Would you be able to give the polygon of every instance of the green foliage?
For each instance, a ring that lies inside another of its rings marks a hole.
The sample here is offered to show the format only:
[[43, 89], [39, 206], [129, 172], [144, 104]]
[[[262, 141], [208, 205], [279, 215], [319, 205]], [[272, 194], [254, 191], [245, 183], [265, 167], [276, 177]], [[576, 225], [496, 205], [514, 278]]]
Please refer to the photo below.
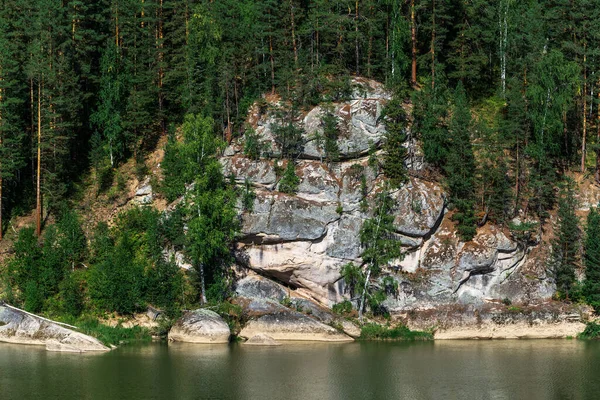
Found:
[[332, 310], [335, 314], [342, 315], [347, 315], [351, 313], [353, 307], [351, 302], [347, 300], [344, 300], [343, 302], [337, 303], [332, 306]]
[[223, 143], [213, 133], [214, 120], [200, 115], [187, 114], [182, 127], [183, 141], [179, 142], [172, 136], [165, 151], [165, 157], [162, 164], [164, 178], [161, 190], [170, 202], [185, 193], [186, 185], [192, 183], [196, 178], [210, 168], [215, 161], [218, 149], [224, 147]]
[[79, 317], [60, 316], [55, 319], [61, 322], [76, 326], [83, 333], [95, 337], [107, 346], [116, 345], [121, 345], [133, 342], [148, 342], [152, 340], [149, 330], [147, 328], [136, 326], [129, 328], [123, 327], [120, 323], [115, 326], [110, 326], [103, 324], [95, 317], [88, 315], [83, 315]]
[[600, 312], [600, 214], [597, 208], [591, 208], [587, 218], [587, 224], [585, 233], [584, 250], [585, 279], [583, 283], [582, 293], [586, 302], [594, 308], [596, 312]]
[[575, 281], [575, 273], [579, 260], [579, 251], [581, 235], [578, 218], [575, 213], [576, 207], [576, 200], [574, 194], [574, 182], [567, 180], [566, 184], [563, 186], [559, 200], [558, 219], [558, 223], [555, 232], [555, 237], [552, 241], [552, 253], [549, 266], [555, 281], [558, 293], [560, 297], [569, 298], [574, 287]]
[[297, 156], [303, 151], [304, 145], [302, 134], [303, 132], [297, 125], [296, 120], [299, 118], [297, 109], [293, 106], [288, 108], [284, 108], [277, 111], [276, 116], [277, 120], [277, 124], [271, 126], [275, 137], [275, 142], [279, 147], [282, 157], [287, 158], [292, 158]]
[[402, 258], [403, 254], [400, 245], [395, 234], [394, 219], [394, 212], [395, 205], [394, 201], [390, 196], [388, 190], [386, 189], [377, 194], [375, 204], [373, 210], [373, 217], [365, 220], [360, 231], [360, 239], [363, 252], [361, 256], [364, 262], [374, 275], [378, 275], [383, 267], [389, 262], [396, 259]]
[[366, 177], [363, 173], [360, 179], [360, 194], [361, 192], [360, 211], [364, 213], [368, 211], [369, 207], [367, 199], [368, 193], [368, 189], [367, 184]]
[[384, 147], [384, 156], [383, 169], [385, 174], [389, 179], [392, 186], [398, 187], [404, 183], [407, 179], [406, 168], [404, 163], [407, 156], [407, 151], [404, 145], [406, 138], [406, 124], [407, 117], [402, 106], [402, 101], [397, 95], [392, 100], [387, 103], [383, 111], [386, 128], [386, 135]]
[[339, 148], [337, 143], [339, 134], [338, 123], [338, 118], [335, 116], [330, 108], [326, 108], [324, 113], [321, 119], [321, 124], [323, 131], [325, 156], [328, 161], [337, 161], [339, 158]]
[[244, 147], [244, 154], [249, 158], [253, 160], [259, 160], [264, 153], [266, 149], [265, 143], [260, 140], [260, 136], [257, 134], [255, 130], [248, 126], [244, 134], [245, 138]]
[[454, 96], [454, 107], [449, 126], [449, 144], [446, 162], [444, 168], [446, 175], [446, 179], [450, 194], [450, 200], [457, 210], [453, 217], [458, 223], [457, 229], [459, 234], [464, 241], [472, 240], [476, 232], [474, 210], [474, 189], [475, 185], [474, 174], [476, 167], [475, 160], [470, 140], [472, 121], [464, 88], [459, 81]]
[[242, 205], [244, 210], [252, 213], [254, 205], [254, 201], [256, 198], [256, 194], [247, 177], [244, 182], [244, 187], [242, 197]]
[[163, 247], [175, 246], [171, 240], [172, 218], [162, 218], [158, 212], [150, 208], [134, 208], [119, 215], [116, 226], [112, 231], [103, 223], [98, 224], [93, 237], [91, 249], [92, 263], [88, 277], [89, 293], [92, 301], [98, 309], [128, 314], [141, 310], [148, 303], [165, 309], [169, 315], [173, 315], [182, 304], [181, 296], [183, 282], [180, 270], [173, 259], [164, 259]]
[[600, 324], [594, 322], [590, 322], [586, 324], [586, 326], [585, 330], [578, 335], [578, 339], [591, 340], [595, 340], [600, 339]]
[[196, 286], [205, 303], [206, 300], [206, 286], [218, 282], [219, 278], [223, 276], [223, 269], [229, 266], [232, 261], [231, 244], [239, 229], [239, 221], [235, 207], [236, 199], [235, 191], [227, 186], [221, 171], [221, 166], [217, 160], [213, 159], [196, 179], [194, 188], [188, 195], [186, 201], [186, 213], [189, 219], [186, 240], [186, 252], [190, 257], [195, 268], [196, 278]]
[[110, 311], [115, 311], [122, 314], [131, 314], [142, 309], [144, 305], [143, 299], [144, 273], [144, 266], [142, 261], [136, 257], [136, 249], [128, 235], [123, 235], [115, 240], [114, 249], [107, 254], [104, 259], [90, 270], [89, 285], [90, 297], [97, 307]]
[[290, 160], [288, 162], [282, 177], [279, 183], [278, 190], [283, 193], [291, 194], [295, 194], [300, 183], [300, 180], [295, 171], [295, 164]]
[[125, 109], [124, 101], [127, 87], [127, 79], [120, 50], [110, 38], [103, 50], [100, 65], [100, 89], [98, 95], [99, 100], [97, 109], [90, 117], [91, 122], [98, 129], [97, 133], [98, 137], [92, 150], [93, 163], [98, 168], [104, 160], [108, 159], [110, 168], [115, 167], [116, 163], [121, 161], [125, 158], [132, 139], [130, 132], [125, 131], [123, 126], [122, 115]]
[[444, 86], [439, 84], [433, 89], [427, 83], [422, 91], [414, 92], [413, 97], [413, 116], [414, 120], [413, 129], [414, 133], [422, 139], [425, 161], [436, 167], [440, 168], [444, 166], [446, 161], [448, 150], [448, 133], [445, 121], [449, 107], [448, 106], [448, 94]]
[[71, 210], [64, 207], [57, 223], [47, 228], [42, 241], [39, 243], [32, 228], [24, 228], [20, 230], [17, 240], [14, 245], [14, 255], [9, 263], [9, 269], [12, 285], [20, 290], [25, 307], [28, 311], [37, 312], [43, 311], [45, 301], [61, 292], [65, 296], [71, 296], [61, 289], [69, 290], [69, 283], [71, 279], [71, 273], [85, 256], [87, 240], [81, 228], [78, 216]]
[[339, 272], [344, 280], [345, 285], [344, 289], [346, 293], [349, 293], [350, 297], [353, 298], [357, 295], [364, 285], [365, 279], [366, 279], [364, 274], [360, 267], [355, 265], [352, 263], [346, 263]]
[[404, 325], [398, 325], [394, 327], [385, 326], [374, 323], [368, 323], [362, 326], [360, 340], [406, 340], [410, 341], [421, 340], [432, 340], [434, 336], [430, 333], [421, 331], [412, 331]]
[[81, 274], [71, 274], [60, 283], [60, 291], [62, 299], [62, 311], [66, 314], [75, 317], [79, 317], [84, 310], [84, 303], [85, 299], [84, 286], [85, 283]]

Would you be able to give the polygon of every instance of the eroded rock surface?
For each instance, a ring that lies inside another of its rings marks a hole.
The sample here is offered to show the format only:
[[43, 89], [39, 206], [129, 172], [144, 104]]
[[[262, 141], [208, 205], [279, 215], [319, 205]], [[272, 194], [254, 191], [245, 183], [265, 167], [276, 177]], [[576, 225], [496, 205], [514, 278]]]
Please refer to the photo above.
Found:
[[245, 342], [243, 343], [244, 345], [267, 346], [278, 346], [282, 344], [276, 341], [271, 337], [267, 335], [263, 334], [258, 334], [250, 338]]
[[251, 337], [262, 334], [267, 335], [278, 341], [316, 341], [337, 342], [352, 341], [352, 338], [338, 331], [332, 327], [324, 324], [299, 312], [286, 309], [280, 311], [264, 315], [248, 322], [239, 335], [243, 337]]
[[169, 341], [177, 342], [196, 343], [229, 343], [230, 330], [225, 320], [216, 313], [212, 311], [204, 309], [199, 309], [188, 312], [174, 324], [169, 333], [168, 337]]
[[[382, 157], [380, 146], [385, 134], [385, 121], [381, 116], [382, 110], [390, 96], [379, 83], [356, 78], [354, 94], [347, 100], [307, 110], [294, 122], [303, 132], [303, 149], [295, 161], [296, 174], [300, 179], [297, 193], [293, 195], [279, 193], [274, 157], [279, 154], [273, 131], [277, 118], [272, 110], [281, 107], [282, 103], [274, 103], [261, 112], [255, 107], [248, 120], [269, 150], [260, 160], [251, 160], [244, 155], [244, 138], [236, 139], [225, 151], [221, 160], [226, 174], [234, 176], [237, 182], [251, 181], [256, 194], [253, 210], [242, 213], [243, 226], [238, 255], [239, 263], [265, 277], [282, 284], [304, 297], [328, 307], [349, 297], [340, 273], [343, 264], [351, 263], [362, 265], [360, 231], [364, 221], [371, 216], [375, 197], [386, 182], [376, 160]], [[539, 248], [533, 249], [513, 239], [509, 231], [489, 223], [478, 229], [476, 237], [468, 243], [461, 242], [457, 234], [451, 211], [446, 210], [446, 195], [441, 184], [426, 178], [422, 152], [416, 139], [407, 144], [408, 156], [406, 163], [411, 176], [401, 187], [390, 192], [396, 204], [393, 213], [397, 239], [405, 254], [403, 259], [391, 263], [383, 272], [397, 281], [399, 290], [384, 303], [393, 314], [416, 308], [425, 309], [447, 304], [461, 304], [482, 305], [489, 301], [507, 299], [518, 302], [549, 298], [554, 290], [539, 259], [544, 259]], [[326, 111], [337, 117], [339, 160], [327, 161], [323, 148], [316, 139], [323, 131], [322, 117]]]
[[109, 351], [110, 349], [105, 346], [98, 340], [90, 336], [80, 333], [57, 324], [53, 322], [4, 305], [0, 305], [0, 341], [3, 342], [22, 344], [45, 345], [48, 350], [53, 351], [84, 352], [88, 352]]

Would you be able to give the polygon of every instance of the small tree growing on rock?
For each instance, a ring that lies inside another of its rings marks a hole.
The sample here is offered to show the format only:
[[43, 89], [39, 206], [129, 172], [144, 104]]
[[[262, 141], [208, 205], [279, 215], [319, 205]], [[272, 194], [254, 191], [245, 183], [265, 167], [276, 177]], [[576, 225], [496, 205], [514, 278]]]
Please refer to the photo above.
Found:
[[377, 307], [381, 300], [381, 296], [373, 289], [371, 280], [380, 276], [383, 267], [391, 261], [403, 258], [402, 250], [397, 238], [396, 230], [394, 226], [394, 217], [393, 212], [395, 204], [389, 193], [388, 187], [385, 187], [376, 197], [374, 212], [372, 217], [364, 221], [363, 225], [360, 231], [360, 238], [361, 244], [364, 250], [361, 256], [366, 267], [366, 272], [359, 305], [359, 318], [362, 318], [365, 307], [368, 301], [372, 309]]

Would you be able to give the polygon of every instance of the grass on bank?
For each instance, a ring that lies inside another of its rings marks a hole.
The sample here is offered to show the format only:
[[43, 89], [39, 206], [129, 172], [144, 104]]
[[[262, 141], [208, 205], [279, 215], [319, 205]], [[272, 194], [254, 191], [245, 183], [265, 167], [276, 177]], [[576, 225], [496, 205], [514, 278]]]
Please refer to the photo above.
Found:
[[360, 340], [404, 340], [408, 341], [425, 340], [433, 340], [433, 334], [429, 332], [419, 331], [413, 331], [404, 325], [399, 325], [392, 327], [381, 325], [374, 323], [368, 323], [362, 326]]
[[133, 342], [148, 342], [152, 340], [152, 336], [150, 330], [144, 327], [136, 326], [129, 328], [123, 327], [120, 323], [113, 327], [102, 323], [95, 317], [91, 316], [82, 316], [78, 318], [63, 316], [54, 320], [71, 325], [76, 326], [80, 332], [96, 338], [107, 346], [127, 344]]

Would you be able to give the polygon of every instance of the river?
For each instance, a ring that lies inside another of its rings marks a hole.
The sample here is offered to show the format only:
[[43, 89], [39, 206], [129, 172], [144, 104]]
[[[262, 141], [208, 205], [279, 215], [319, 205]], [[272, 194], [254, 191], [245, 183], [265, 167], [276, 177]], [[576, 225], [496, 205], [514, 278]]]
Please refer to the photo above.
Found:
[[47, 352], [41, 347], [0, 344], [0, 396], [2, 400], [25, 399], [304, 399], [600, 399], [600, 342], [586, 342], [574, 340], [499, 340], [495, 341], [443, 341], [414, 343], [384, 342], [333, 344], [287, 344], [277, 347], [259, 347], [239, 345], [197, 345], [157, 343], [125, 346], [105, 354], [72, 354]]

